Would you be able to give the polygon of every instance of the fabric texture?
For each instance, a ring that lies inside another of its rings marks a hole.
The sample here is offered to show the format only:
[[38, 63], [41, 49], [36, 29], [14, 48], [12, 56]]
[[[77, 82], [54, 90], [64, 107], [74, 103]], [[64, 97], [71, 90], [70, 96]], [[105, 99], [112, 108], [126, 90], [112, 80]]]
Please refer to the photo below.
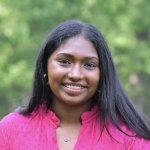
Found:
[[[51, 110], [46, 111], [46, 107], [47, 106], [43, 105], [36, 111], [27, 116], [24, 116], [16, 112], [16, 111], [4, 117], [0, 123], [0, 150], [60, 150], [57, 144], [56, 133], [56, 129], [60, 124], [60, 120], [56, 116]], [[127, 136], [121, 132], [109, 121], [109, 129], [112, 136], [118, 141], [113, 141], [110, 137], [105, 129], [100, 140], [99, 141], [100, 133], [100, 116], [97, 104], [91, 110], [86, 112], [81, 115], [82, 125], [78, 139], [75, 145], [74, 150], [131, 150], [150, 150], [150, 140], [146, 140], [140, 137], [131, 137]], [[121, 129], [129, 134], [135, 135], [135, 133], [130, 130], [126, 125], [120, 124]]]

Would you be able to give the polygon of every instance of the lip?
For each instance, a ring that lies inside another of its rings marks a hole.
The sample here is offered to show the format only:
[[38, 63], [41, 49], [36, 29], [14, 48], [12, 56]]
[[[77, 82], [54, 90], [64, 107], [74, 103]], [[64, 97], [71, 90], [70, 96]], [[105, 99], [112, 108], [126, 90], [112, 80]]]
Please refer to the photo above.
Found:
[[[72, 89], [65, 86], [64, 86], [64, 84], [61, 84], [62, 87], [63, 87], [63, 88], [68, 94], [72, 94], [72, 95], [78, 95], [83, 93], [87, 88], [84, 86], [80, 84], [69, 84], [69, 85], [73, 85], [73, 86], [82, 86], [83, 88], [82, 89]], [[66, 83], [65, 83], [66, 84]], [[68, 83], [67, 84], [68, 84]]]
[[62, 85], [66, 84], [66, 85], [79, 86], [86, 88], [89, 86], [78, 83], [73, 83], [65, 82], [67, 83], [62, 83]]

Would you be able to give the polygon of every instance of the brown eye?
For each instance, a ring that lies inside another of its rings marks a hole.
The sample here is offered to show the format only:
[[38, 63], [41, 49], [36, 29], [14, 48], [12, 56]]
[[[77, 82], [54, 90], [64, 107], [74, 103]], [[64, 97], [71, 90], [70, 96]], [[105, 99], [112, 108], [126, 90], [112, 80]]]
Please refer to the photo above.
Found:
[[93, 63], [87, 63], [83, 66], [85, 66], [89, 68], [93, 68], [98, 67]]
[[71, 64], [68, 60], [64, 59], [62, 59], [57, 62], [59, 62], [66, 65], [69, 64]]

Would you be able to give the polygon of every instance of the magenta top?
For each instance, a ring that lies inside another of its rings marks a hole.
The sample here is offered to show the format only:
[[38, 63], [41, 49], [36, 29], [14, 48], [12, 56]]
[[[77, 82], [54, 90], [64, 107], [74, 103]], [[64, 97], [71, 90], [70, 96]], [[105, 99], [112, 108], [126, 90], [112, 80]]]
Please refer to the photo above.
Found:
[[[60, 124], [60, 120], [56, 116], [51, 110], [46, 111], [46, 105], [42, 105], [38, 110], [33, 112], [28, 116], [24, 116], [16, 112], [16, 111], [10, 114], [3, 118], [3, 119], [0, 123], [0, 150], [59, 150], [57, 143], [56, 133], [56, 129]], [[100, 150], [98, 149], [105, 150], [150, 150], [150, 140], [146, 140], [140, 137], [129, 137], [121, 132], [109, 121], [109, 129], [112, 136], [119, 142], [112, 141], [105, 128], [102, 135], [102, 139], [98, 140], [100, 136], [100, 116], [98, 107], [96, 104], [91, 110], [86, 112], [81, 115], [82, 125], [78, 139], [75, 145], [74, 150]], [[129, 134], [136, 135], [127, 125], [120, 124], [121, 129]]]

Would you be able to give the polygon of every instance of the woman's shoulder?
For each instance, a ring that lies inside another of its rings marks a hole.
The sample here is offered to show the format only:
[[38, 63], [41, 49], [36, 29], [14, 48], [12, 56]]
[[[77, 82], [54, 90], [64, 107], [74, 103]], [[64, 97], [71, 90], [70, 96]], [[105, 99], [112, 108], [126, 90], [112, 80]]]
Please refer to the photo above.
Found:
[[[150, 150], [150, 140], [144, 139], [144, 138], [139, 136], [127, 125], [123, 123], [119, 123], [119, 126], [122, 131], [124, 131], [122, 132], [113, 125], [111, 122], [109, 125], [110, 129], [109, 127], [112, 136], [118, 141], [121, 143], [125, 143], [124, 144], [126, 148], [127, 149], [136, 150], [134, 149], [139, 150]], [[127, 134], [129, 135], [125, 135], [123, 132], [124, 132]]]
[[15, 128], [15, 129], [20, 127], [22, 123], [23, 124], [26, 124], [24, 123], [28, 120], [28, 116], [27, 116], [20, 114], [15, 110], [15, 111], [9, 114], [3, 118], [0, 122], [0, 127], [1, 131], [3, 127], [3, 129], [7, 129], [7, 130]]
[[8, 149], [8, 146], [12, 146], [15, 140], [18, 135], [22, 130], [22, 129], [26, 123], [28, 119], [28, 117], [18, 113], [19, 112], [15, 111], [11, 113], [4, 117], [0, 122], [0, 149]]

